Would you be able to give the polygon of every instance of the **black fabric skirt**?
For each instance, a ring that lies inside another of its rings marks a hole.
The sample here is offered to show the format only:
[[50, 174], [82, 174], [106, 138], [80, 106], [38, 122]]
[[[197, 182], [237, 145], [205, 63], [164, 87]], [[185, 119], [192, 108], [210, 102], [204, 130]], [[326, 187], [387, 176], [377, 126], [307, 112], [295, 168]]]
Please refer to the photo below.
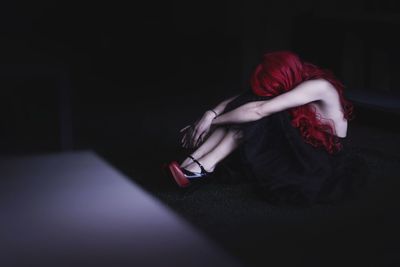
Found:
[[[230, 127], [242, 130], [242, 141], [239, 147], [232, 153], [217, 165], [215, 172], [216, 179], [225, 182], [240, 182], [245, 181], [254, 183], [255, 188], [265, 199], [274, 204], [281, 205], [308, 205], [316, 203], [335, 203], [355, 198], [367, 182], [368, 169], [364, 159], [350, 151], [347, 144], [347, 138], [339, 138], [343, 146], [342, 150], [335, 154], [329, 154], [324, 148], [316, 148], [305, 142], [298, 129], [292, 126], [289, 111], [282, 111], [256, 121], [234, 124], [226, 124], [222, 127]], [[235, 99], [226, 106], [224, 113], [229, 111], [248, 102], [266, 100], [270, 97], [256, 95], [248, 88], [242, 92], [240, 96]]]

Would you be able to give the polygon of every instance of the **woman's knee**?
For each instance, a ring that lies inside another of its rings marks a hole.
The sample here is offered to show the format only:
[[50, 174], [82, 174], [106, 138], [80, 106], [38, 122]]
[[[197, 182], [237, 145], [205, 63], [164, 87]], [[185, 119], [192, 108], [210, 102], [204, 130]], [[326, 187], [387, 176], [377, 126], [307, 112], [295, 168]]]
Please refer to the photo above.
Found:
[[221, 126], [219, 126], [214, 129], [214, 131], [228, 132], [229, 129], [227, 129], [229, 128], [223, 125]]
[[236, 140], [241, 140], [243, 137], [243, 132], [242, 130], [238, 128], [231, 127], [228, 129], [228, 133]]

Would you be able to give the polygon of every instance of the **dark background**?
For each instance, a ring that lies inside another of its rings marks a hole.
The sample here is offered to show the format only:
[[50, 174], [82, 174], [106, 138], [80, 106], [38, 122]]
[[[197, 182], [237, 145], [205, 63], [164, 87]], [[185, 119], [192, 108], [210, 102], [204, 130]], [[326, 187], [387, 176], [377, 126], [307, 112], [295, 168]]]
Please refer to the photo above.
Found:
[[[370, 255], [381, 266], [388, 266], [398, 260], [397, 239], [392, 235], [396, 228], [396, 211], [398, 199], [394, 197], [397, 180], [400, 138], [396, 126], [399, 121], [400, 93], [397, 83], [400, 57], [398, 35], [400, 23], [400, 9], [396, 7], [396, 1], [287, 1], [154, 1], [125, 3], [74, 3], [67, 1], [6, 2], [0, 4], [0, 157], [87, 149], [94, 150], [116, 166], [131, 178], [186, 216], [227, 248], [249, 263], [265, 260], [259, 246], [249, 245], [254, 238], [261, 242], [269, 234], [250, 233], [243, 230], [239, 238], [233, 238], [237, 225], [226, 225], [233, 213], [248, 226], [263, 217], [265, 223], [298, 224], [300, 216], [308, 216], [300, 213], [280, 213], [260, 202], [255, 202], [243, 187], [213, 187], [184, 200], [178, 197], [174, 184], [160, 174], [160, 165], [171, 160], [181, 160], [186, 152], [180, 146], [179, 130], [201, 116], [206, 109], [239, 92], [247, 86], [250, 73], [264, 52], [285, 49], [295, 51], [304, 59], [331, 70], [346, 84], [346, 96], [354, 102], [356, 119], [350, 124], [349, 131], [353, 146], [363, 153], [374, 167], [376, 176], [388, 177], [380, 202], [384, 209], [371, 199], [376, 212], [369, 212], [370, 206], [364, 205], [364, 215], [347, 224], [342, 220], [342, 228], [328, 233], [335, 243], [322, 243], [334, 252], [345, 233], [353, 236], [336, 259], [337, 266], [342, 265], [347, 250], [362, 245], [353, 256], [353, 264], [362, 256], [368, 264]], [[381, 216], [379, 222], [356, 227], [362, 220], [370, 221], [377, 216]], [[368, 254], [375, 250], [368, 237], [377, 240], [378, 254]], [[212, 192], [219, 192], [218, 204], [212, 201], [215, 196]], [[224, 230], [214, 228], [223, 225]]]
[[76, 4], [67, 1], [23, 3], [2, 3], [0, 10], [1, 42], [0, 46], [1, 130], [0, 154], [21, 154], [87, 148], [107, 151], [130, 148], [143, 143], [142, 137], [151, 137], [155, 143], [164, 138], [175, 138], [176, 130], [198, 117], [207, 109], [244, 88], [248, 83], [249, 74], [264, 52], [283, 49], [290, 49], [300, 54], [303, 58], [323, 67], [332, 69], [346, 85], [347, 93], [350, 98], [365, 105], [392, 110], [395, 104], [383, 100], [398, 97], [399, 91], [395, 80], [399, 69], [399, 42], [395, 37], [400, 24], [399, 12], [394, 1], [358, 1], [336, 2], [304, 1], [294, 2], [284, 1], [244, 1], [240, 2], [222, 1], [151, 1], [143, 3], [119, 4], [84, 3]]

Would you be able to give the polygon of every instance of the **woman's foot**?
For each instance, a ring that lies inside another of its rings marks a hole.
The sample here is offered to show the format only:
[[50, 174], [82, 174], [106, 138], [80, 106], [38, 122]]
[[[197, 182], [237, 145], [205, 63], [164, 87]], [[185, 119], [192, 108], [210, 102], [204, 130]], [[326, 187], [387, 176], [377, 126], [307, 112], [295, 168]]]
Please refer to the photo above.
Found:
[[[203, 180], [209, 176], [214, 169], [215, 168], [209, 168], [205, 167], [200, 163], [203, 167], [203, 171], [197, 162], [193, 162], [199, 166], [198, 172], [193, 168], [191, 163], [188, 167], [190, 167], [189, 169], [183, 168], [182, 169], [176, 161], [173, 161], [167, 165], [171, 174], [176, 183], [181, 187], [186, 187], [190, 185], [192, 181], [193, 182], [197, 184], [198, 182]], [[200, 178], [202, 179], [197, 179]]]
[[[180, 164], [181, 169], [182, 168], [185, 168], [194, 161], [189, 157], [190, 155]], [[197, 158], [196, 156], [192, 156], [192, 157]]]
[[[202, 169], [201, 171], [200, 165], [195, 162], [192, 162], [185, 166], [183, 166], [181, 165], [180, 167], [185, 169], [191, 172], [196, 173], [201, 173]], [[206, 171], [210, 173], [214, 171], [215, 167], [215, 165], [208, 164], [207, 162], [201, 162], [201, 164], [205, 170]]]

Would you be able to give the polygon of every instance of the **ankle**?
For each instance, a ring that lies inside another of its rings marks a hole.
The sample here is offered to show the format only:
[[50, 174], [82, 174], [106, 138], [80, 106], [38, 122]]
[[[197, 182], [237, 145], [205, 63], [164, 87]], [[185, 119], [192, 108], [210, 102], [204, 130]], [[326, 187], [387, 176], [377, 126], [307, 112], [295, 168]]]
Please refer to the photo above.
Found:
[[[184, 168], [191, 164], [192, 162], [193, 164], [193, 158], [192, 160], [189, 156], [184, 159], [184, 160], [180, 165], [180, 167]], [[190, 154], [190, 156], [198, 160], [199, 159], [203, 156], [198, 154], [192, 153], [194, 154]]]
[[[195, 162], [191, 162], [193, 163], [187, 164], [187, 165], [182, 168], [184, 168], [188, 170], [193, 172], [200, 173], [202, 171], [200, 166]], [[213, 172], [216, 166], [217, 165], [213, 165], [206, 163], [208, 162], [203, 162], [200, 160], [198, 160], [201, 164], [203, 167], [205, 171], [209, 172]]]
[[200, 162], [203, 166], [206, 171], [209, 172], [213, 172], [217, 164], [213, 157], [208, 156], [201, 159]]
[[189, 165], [190, 163], [191, 165], [192, 160], [188, 157], [185, 159], [184, 159], [180, 165], [180, 167], [185, 167]]

